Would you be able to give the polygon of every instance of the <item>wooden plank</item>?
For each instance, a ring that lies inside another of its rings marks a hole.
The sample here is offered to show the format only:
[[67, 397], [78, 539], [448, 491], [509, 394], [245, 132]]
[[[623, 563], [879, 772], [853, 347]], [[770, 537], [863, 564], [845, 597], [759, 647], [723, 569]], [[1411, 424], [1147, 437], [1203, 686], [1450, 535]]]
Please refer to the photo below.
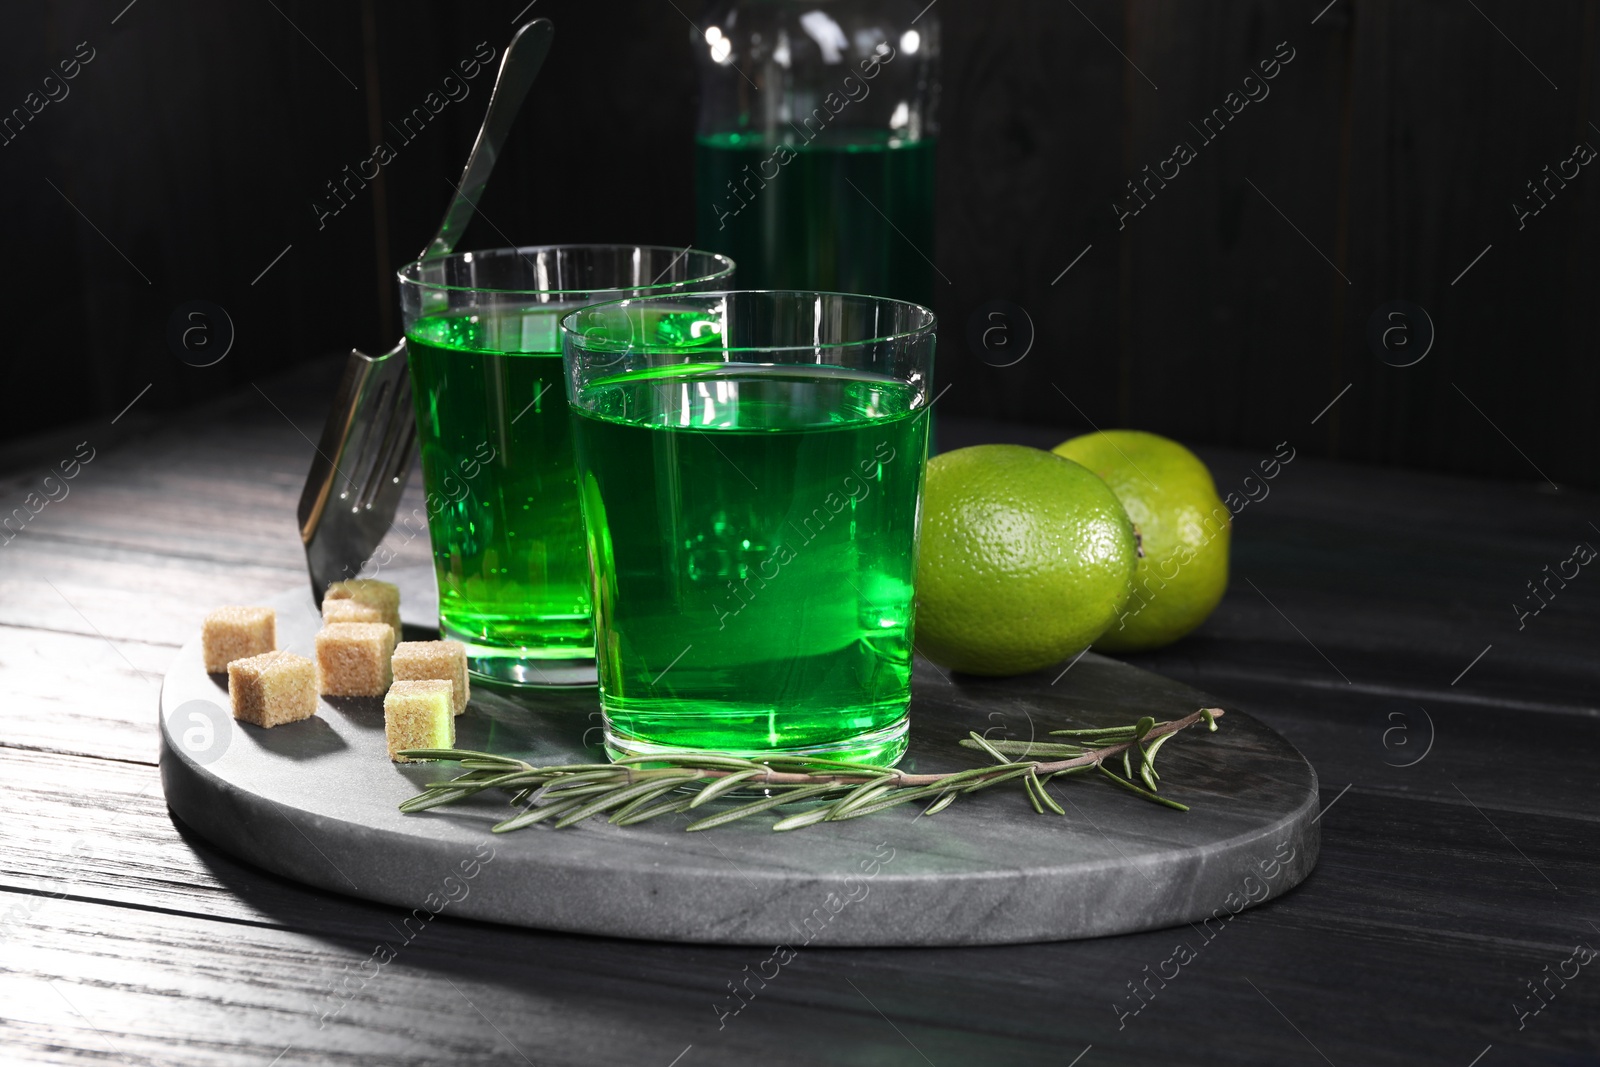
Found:
[[[1400, 869], [1380, 835], [1387, 827], [1352, 799], [1350, 813], [1369, 827], [1355, 839], [1378, 853], [1349, 866], [1328, 860], [1310, 883], [1285, 900], [1206, 927], [1060, 945], [945, 951], [801, 951], [719, 1031], [716, 1004], [735, 1004], [727, 987], [759, 969], [766, 951], [572, 938], [438, 919], [362, 986], [358, 970], [381, 941], [395, 942], [398, 913], [364, 915], [362, 930], [332, 935], [61, 899], [10, 927], [0, 1012], [9, 1047], [56, 1063], [107, 1054], [84, 1020], [121, 1043], [120, 1053], [168, 1062], [328, 1062], [377, 1053], [387, 1062], [506, 1062], [509, 1042], [534, 1063], [606, 1058], [665, 1062], [693, 1044], [697, 1063], [762, 1057], [775, 1063], [919, 1062], [918, 1049], [945, 1062], [1063, 1062], [1093, 1043], [1101, 1063], [1315, 1063], [1308, 1040], [1336, 1062], [1398, 1064], [1444, 1053], [1465, 1063], [1491, 1042], [1519, 1063], [1543, 1063], [1590, 1046], [1597, 991], [1575, 982], [1522, 1033], [1510, 1008], [1523, 984], [1591, 938], [1572, 914], [1545, 906], [1547, 933], [1529, 938], [1491, 908], [1495, 893], [1479, 891], [1487, 933], [1463, 933], [1437, 889], [1441, 870]], [[1330, 913], [1306, 905], [1324, 883], [1338, 883], [1347, 899], [1371, 892], [1394, 886], [1389, 916]], [[1140, 1013], [1130, 987], [1160, 970], [1181, 942], [1196, 958], [1145, 987], [1155, 999]], [[347, 973], [354, 996], [325, 1029], [317, 1029], [318, 1012]], [[1519, 911], [1518, 893], [1499, 898]]]
[[[219, 525], [211, 527], [205, 555], [192, 555], [176, 548], [123, 548], [79, 526], [26, 535], [0, 550], [0, 624], [106, 636], [112, 639], [180, 645], [195, 637], [206, 613], [226, 603], [256, 603], [303, 584], [310, 588], [296, 537], [284, 548], [285, 537], [275, 538], [277, 551], [254, 554], [244, 538], [254, 537], [246, 524]], [[414, 501], [419, 512], [412, 526], [397, 524], [382, 546], [394, 554], [387, 567], [429, 566], [431, 556], [427, 534], [416, 530], [424, 518], [419, 484], [403, 498], [399, 516], [406, 517]], [[170, 522], [173, 508], [146, 508], [160, 513], [155, 522]], [[157, 541], [163, 540], [165, 528], [157, 527]]]
[[[1512, 707], [1459, 694], [1423, 694], [1371, 686], [1355, 689], [1334, 680], [1324, 686], [1308, 687], [1291, 674], [1247, 673], [1225, 664], [1218, 668], [1203, 660], [1190, 665], [1171, 664], [1167, 675], [1227, 696], [1225, 706], [1242, 710], [1266, 721], [1294, 743], [1317, 769], [1325, 806], [1349, 783], [1354, 795], [1365, 793], [1508, 813], [1524, 816], [1550, 815], [1585, 823], [1600, 821], [1582, 798], [1593, 777], [1588, 754], [1600, 746], [1600, 709], [1561, 713], [1545, 705]], [[1540, 867], [1567, 861], [1557, 842], [1529, 854]], [[1538, 768], [1539, 790], [1530, 790], [1523, 774], [1502, 768]], [[1535, 870], [1523, 869], [1530, 883], [1541, 882]]]
[[257, 432], [208, 426], [202, 432], [172, 433], [100, 456], [79, 474], [66, 498], [34, 516], [12, 547], [29, 537], [52, 533], [82, 540], [227, 562], [292, 561], [299, 551], [294, 511], [312, 450], [306, 442], [275, 456], [267, 449], [301, 439], [286, 427], [262, 426]]
[[[1574, 254], [1574, 243], [1593, 248], [1595, 177], [1588, 166], [1536, 216], [1519, 221], [1512, 202], [1540, 205], [1526, 185], [1569, 156], [1579, 140], [1600, 147], [1600, 134], [1586, 124], [1593, 113], [1594, 26], [1592, 6], [1574, 1], [1533, 5], [1486, 1], [1473, 5], [1389, 3], [1375, 0], [1353, 4], [1350, 275], [1355, 284], [1344, 325], [1353, 388], [1335, 414], [1345, 427], [1346, 456], [1371, 462], [1399, 458], [1438, 469], [1596, 486], [1593, 419], [1577, 414], [1572, 391], [1592, 375], [1593, 316], [1587, 312], [1600, 268], [1591, 254]], [[1388, 367], [1366, 351], [1367, 317], [1394, 299], [1424, 306], [1437, 329], [1437, 345], [1428, 358], [1412, 367]], [[1511, 352], [1540, 352], [1541, 371], [1530, 376], [1501, 356]]]
[[44, 533], [21, 538], [4, 549], [7, 566], [0, 573], [0, 626], [56, 631], [123, 641], [178, 646], [197, 636], [203, 616], [222, 604], [259, 602], [303, 581], [304, 570], [292, 556], [287, 566], [245, 560], [224, 563], [208, 559], [105, 546], [94, 541], [61, 538]]
[[0, 885], [39, 897], [28, 907], [30, 917], [68, 897], [267, 926], [314, 930], [333, 936], [358, 936], [395, 910], [320, 892], [266, 874], [233, 860], [190, 833], [168, 813], [155, 765], [0, 749], [0, 780], [16, 802], [8, 807], [14, 820]]
[[[331, 393], [334, 367], [317, 366], [259, 384], [266, 396], [251, 386], [166, 423], [147, 422], [141, 430], [82, 424], [34, 444], [8, 447], [7, 460], [15, 465], [0, 484], [0, 505], [16, 524], [29, 492], [60, 497], [27, 520], [13, 540], [0, 548], [0, 567], [6, 566], [6, 552], [31, 538], [49, 535], [165, 553], [234, 562], [293, 559], [297, 548], [294, 511]], [[64, 486], [42, 480], [76, 455], [91, 457]]]
[[162, 676], [175, 651], [174, 647], [122, 640], [113, 643], [103, 638], [0, 626], [0, 683], [8, 697], [0, 706], [0, 752], [5, 746], [153, 763], [157, 754], [156, 717]]
[[1347, 81], [1346, 34], [1310, 23], [1298, 6], [1253, 2], [1197, 5], [1158, 0], [1137, 0], [1129, 5], [1129, 24], [1138, 52], [1158, 74], [1162, 92], [1128, 95], [1126, 173], [1113, 192], [1131, 213], [1120, 235], [1129, 264], [1121, 297], [1129, 327], [1128, 367], [1115, 420], [1188, 440], [1264, 445], [1303, 428], [1339, 386], [1330, 387], [1340, 346], [1329, 337], [1348, 288], [1340, 274], [1341, 110]]
[[[103, 11], [73, 4], [49, 14], [39, 32], [17, 34], [19, 68], [45, 73], [86, 39], [96, 52], [61, 105], [49, 107], [13, 146], [21, 187], [30, 204], [20, 236], [30, 248], [51, 249], [38, 276], [73, 281], [29, 291], [30, 314], [15, 339], [28, 350], [53, 354], [17, 367], [16, 388], [36, 399], [15, 412], [15, 425], [37, 427], [90, 410], [109, 420], [145, 387], [154, 384], [140, 405], [169, 411], [189, 400], [275, 372], [288, 360], [315, 357], [374, 332], [369, 299], [305, 300], [307, 291], [349, 294], [351, 278], [371, 278], [370, 239], [356, 224], [333, 237], [331, 225], [319, 231], [311, 202], [347, 163], [363, 158], [364, 133], [359, 24], [353, 9], [319, 13], [306, 3], [292, 2], [229, 16], [214, 8]], [[167, 321], [179, 304], [199, 296], [227, 307], [239, 338], [228, 358], [204, 371], [190, 370], [167, 349]], [[198, 143], [194, 131], [212, 127], [221, 115], [231, 116], [248, 135]], [[270, 262], [292, 242], [295, 249], [254, 284]], [[63, 341], [61, 326], [70, 322], [72, 341]]]
[[[461, 955], [450, 930], [427, 930], [380, 971], [370, 959], [381, 939], [399, 940], [387, 922], [375, 922], [364, 941], [335, 944], [303, 934], [64, 901], [41, 913], [41, 922], [7, 944], [7, 973], [0, 977], [0, 1020], [9, 1050], [34, 1062], [73, 1063], [101, 1057], [168, 1064], [352, 1063], [380, 1058], [384, 1063], [501, 1062], [514, 1054], [502, 1032], [526, 1055], [574, 1063], [581, 1053], [607, 1055], [634, 1052], [688, 1021], [686, 993], [669, 991], [658, 999], [641, 976], [596, 991], [592, 980], [567, 968], [562, 978], [530, 961], [496, 968], [492, 980], [513, 980], [520, 988], [483, 987], [476, 978], [483, 961]], [[319, 1017], [342, 1007], [322, 1028]], [[378, 975], [363, 981], [364, 963]]]
[[[938, 280], [935, 308], [941, 319], [937, 375], [940, 389], [952, 386], [940, 403], [940, 414], [999, 414], [1082, 422], [1048, 383], [1056, 381], [1097, 419], [1115, 388], [1117, 253], [1110, 199], [1120, 185], [1120, 106], [1125, 94], [1152, 93], [1117, 51], [1126, 48], [1121, 3], [1085, 0], [1075, 8], [1042, 0], [1002, 0], [985, 5], [938, 8], [944, 49], [937, 213], [939, 251], [932, 254], [948, 281]], [[984, 308], [996, 299], [1023, 308], [1036, 334], [1031, 352], [1014, 366], [991, 366], [972, 350], [971, 338], [993, 327], [994, 361], [1007, 361], [1000, 337], [1020, 346], [1026, 326], [1014, 313], [991, 320]], [[995, 239], [999, 234], [1032, 234], [1026, 243]]]
[[[251, 559], [230, 563], [157, 554], [37, 535], [0, 550], [0, 676], [0, 686], [11, 697], [0, 706], [0, 744], [152, 762], [156, 754], [155, 717], [162, 676], [178, 646], [196, 637], [203, 616], [224, 603], [259, 603], [307, 581], [297, 551], [283, 566], [260, 564]], [[426, 536], [405, 542], [399, 534], [390, 539], [398, 565], [427, 563]]]

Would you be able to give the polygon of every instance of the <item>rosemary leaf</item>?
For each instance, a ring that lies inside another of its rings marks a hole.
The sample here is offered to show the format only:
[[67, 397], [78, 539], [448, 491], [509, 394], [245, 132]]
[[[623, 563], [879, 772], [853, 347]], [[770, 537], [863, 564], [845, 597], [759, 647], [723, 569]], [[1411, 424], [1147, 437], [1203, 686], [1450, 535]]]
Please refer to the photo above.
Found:
[[1037, 773], [1029, 776], [1025, 780], [1030, 783], [1042, 804], [1055, 814], [1065, 816], [1065, 811], [1049, 794], [1045, 787], [1046, 782], [1038, 778]]
[[435, 749], [403, 749], [400, 754], [416, 759], [434, 759], [455, 762], [466, 760], [480, 760], [523, 765], [523, 761], [502, 755], [471, 750], [441, 748]]
[[923, 811], [922, 815], [932, 815], [936, 814], [953, 803], [957, 795], [953, 789], [945, 793], [931, 804]]
[[840, 821], [857, 818], [876, 813], [940, 792], [944, 787], [944, 783], [936, 783], [926, 786], [902, 788], [876, 800], [865, 803], [853, 808], [844, 815], [831, 817], [829, 821]]
[[469, 774], [460, 775], [451, 779], [434, 781], [426, 783], [422, 787], [426, 790], [438, 790], [456, 788], [475, 788], [475, 783], [483, 781], [485, 777], [499, 777], [492, 775], [485, 775], [480, 772]]
[[1029, 801], [1037, 814], [1043, 814], [1045, 809], [1040, 803], [1037, 793], [1037, 776], [1031, 773], [1022, 777]]
[[1120, 786], [1152, 802], [1181, 811], [1189, 811], [1188, 806], [1148, 791], [1131, 782], [1116, 775], [1101, 765], [1097, 765], [1102, 773]]
[[[1153, 792], [1157, 791], [1158, 785], [1153, 769], [1147, 758], [1142, 758], [1139, 769], [1141, 778], [1147, 789]], [[1140, 751], [1141, 757], [1146, 757], [1142, 747]]]
[[1009, 764], [1004, 772], [980, 779], [974, 783], [966, 786], [961, 790], [965, 793], [972, 793], [1031, 772], [1033, 768], [1032, 764], [1017, 765]]
[[1012, 762], [999, 751], [986, 739], [976, 732], [971, 732], [969, 736], [975, 746], [990, 754], [998, 764], [1006, 764]]
[[476, 794], [480, 790], [474, 789], [457, 789], [455, 790], [433, 790], [408, 799], [400, 804], [399, 810], [405, 813], [414, 813], [457, 801]]
[[941, 776], [938, 785], [948, 788], [958, 786], [979, 779], [991, 777], [996, 772], [996, 767], [992, 765], [986, 765], [958, 772]]
[[684, 829], [691, 832], [714, 828], [780, 805], [837, 790], [842, 787], [834, 782], [820, 785], [785, 788], [781, 793], [750, 804], [698, 820]]
[[1050, 731], [1050, 736], [1061, 736], [1091, 738], [1111, 738], [1105, 743], [1118, 743], [1123, 740], [1129, 739], [1134, 733], [1134, 727], [1112, 727], [1107, 728], [1072, 729]]
[[622, 825], [626, 819], [662, 796], [671, 793], [685, 783], [678, 781], [656, 782], [656, 788], [638, 797], [616, 810], [608, 819], [611, 824]]
[[687, 811], [690, 802], [688, 798], [676, 797], [647, 808], [642, 808], [616, 821], [618, 826], [631, 826], [665, 814]]
[[513, 768], [523, 770], [532, 769], [530, 765], [520, 760], [495, 759], [494, 760], [475, 757], [458, 761], [461, 767], [468, 770], [483, 771], [497, 771], [502, 772]]
[[856, 787], [829, 808], [829, 819], [837, 819], [846, 816], [851, 809], [881, 798], [886, 793], [894, 789], [894, 785], [881, 781], [868, 781]]
[[607, 768], [568, 774], [566, 773], [550, 776], [548, 786], [553, 791], [572, 785], [580, 785], [585, 783], [605, 781], [629, 781], [628, 770], [609, 767]]
[[695, 797], [689, 801], [688, 808], [695, 808], [733, 789], [748, 779], [767, 773], [764, 767], [749, 770], [737, 772], [711, 782], [699, 791]]
[[893, 769], [875, 765], [856, 762], [833, 760], [815, 757], [787, 756], [762, 757], [759, 762], [776, 770], [785, 769], [814, 774], [832, 772], [881, 776], [896, 774]]
[[556, 828], [563, 828], [574, 823], [624, 804], [638, 797], [658, 795], [663, 784], [675, 786], [695, 779], [699, 776], [690, 772], [669, 780], [656, 779], [612, 790], [575, 808], [555, 823]]
[[599, 782], [581, 783], [570, 788], [556, 789], [553, 784], [546, 786], [536, 794], [536, 801], [559, 802], [593, 796], [608, 792], [627, 784], [625, 779], [619, 782]]
[[774, 824], [771, 829], [776, 832], [782, 832], [800, 828], [828, 819], [831, 810], [829, 806], [824, 805], [805, 812], [787, 817]]
[[[1000, 740], [989, 740], [988, 745], [995, 750], [1003, 754], [1027, 757], [1069, 757], [1079, 755], [1088, 750], [1083, 745], [1034, 741]], [[969, 738], [958, 741], [961, 746], [971, 749], [979, 749], [978, 745]]]
[[579, 801], [553, 804], [532, 808], [497, 824], [490, 829], [495, 833], [503, 833], [513, 831], [559, 815], [577, 805]]
[[445, 784], [450, 787], [482, 789], [526, 783], [538, 779], [534, 773], [522, 768], [505, 773], [479, 777], [482, 772], [476, 772], [472, 775], [462, 775]]

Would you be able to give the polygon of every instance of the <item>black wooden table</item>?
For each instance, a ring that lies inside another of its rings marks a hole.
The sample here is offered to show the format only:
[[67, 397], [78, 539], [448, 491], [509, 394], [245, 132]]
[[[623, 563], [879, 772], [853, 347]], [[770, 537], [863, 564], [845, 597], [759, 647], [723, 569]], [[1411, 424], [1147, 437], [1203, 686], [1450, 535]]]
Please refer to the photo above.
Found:
[[[767, 952], [586, 938], [437, 918], [394, 959], [375, 963], [374, 946], [394, 937], [399, 910], [310, 890], [231, 861], [172, 821], [157, 784], [155, 720], [160, 674], [213, 605], [257, 601], [306, 579], [292, 516], [328, 391], [326, 369], [254, 386], [228, 402], [167, 419], [140, 413], [13, 446], [0, 455], [4, 512], [33, 497], [26, 524], [0, 550], [0, 1061], [276, 1065], [339, 1063], [937, 1064], [1431, 1064], [1457, 1067], [1600, 1062], [1600, 966], [1582, 966], [1600, 939], [1600, 820], [1591, 788], [1600, 747], [1600, 567], [1565, 564], [1580, 542], [1600, 546], [1600, 500], [1540, 482], [1494, 483], [1325, 463], [1298, 455], [1269, 481], [1242, 479], [1271, 453], [1205, 452], [1223, 490], [1249, 500], [1236, 520], [1233, 588], [1197, 635], [1135, 663], [1197, 685], [1274, 726], [1304, 751], [1322, 777], [1321, 865], [1296, 892], [1222, 924], [1071, 943], [953, 950], [806, 950], [720, 1027], [715, 1007]], [[1007, 439], [1051, 446], [1067, 432], [946, 422], [943, 445]], [[43, 483], [47, 469], [78, 456], [72, 481]], [[425, 561], [425, 545], [398, 545], [403, 561]]]

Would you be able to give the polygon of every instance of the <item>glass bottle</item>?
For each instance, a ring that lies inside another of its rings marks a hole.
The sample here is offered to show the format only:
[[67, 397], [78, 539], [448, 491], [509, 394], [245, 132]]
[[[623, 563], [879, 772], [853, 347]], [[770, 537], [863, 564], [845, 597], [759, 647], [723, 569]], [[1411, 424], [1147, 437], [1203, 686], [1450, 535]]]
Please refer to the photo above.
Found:
[[694, 35], [701, 87], [696, 152], [697, 246], [733, 257], [740, 288], [823, 290], [885, 296], [931, 306], [934, 299], [934, 157], [937, 128], [939, 33], [936, 11], [921, 0], [726, 0], [713, 6]]

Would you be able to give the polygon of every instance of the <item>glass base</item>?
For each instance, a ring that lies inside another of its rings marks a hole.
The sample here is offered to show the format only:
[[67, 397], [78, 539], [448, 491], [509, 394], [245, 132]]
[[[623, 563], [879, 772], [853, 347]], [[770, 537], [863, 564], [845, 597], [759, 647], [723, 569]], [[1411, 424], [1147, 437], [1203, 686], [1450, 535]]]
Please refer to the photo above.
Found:
[[473, 679], [482, 679], [506, 685], [536, 688], [569, 687], [595, 687], [598, 683], [596, 663], [592, 655], [573, 655], [571, 649], [549, 650], [501, 647], [482, 644], [470, 635], [455, 630], [441, 622], [440, 635], [442, 639], [458, 641], [465, 646], [469, 673]]
[[755, 759], [774, 756], [819, 758], [863, 763], [887, 767], [893, 766], [904, 756], [909, 736], [909, 715], [903, 715], [888, 726], [825, 744], [785, 748], [765, 748], [742, 750], [714, 749], [687, 749], [683, 746], [662, 745], [618, 731], [610, 720], [606, 721], [604, 739], [606, 754], [613, 760], [638, 756], [661, 755], [693, 751]]

